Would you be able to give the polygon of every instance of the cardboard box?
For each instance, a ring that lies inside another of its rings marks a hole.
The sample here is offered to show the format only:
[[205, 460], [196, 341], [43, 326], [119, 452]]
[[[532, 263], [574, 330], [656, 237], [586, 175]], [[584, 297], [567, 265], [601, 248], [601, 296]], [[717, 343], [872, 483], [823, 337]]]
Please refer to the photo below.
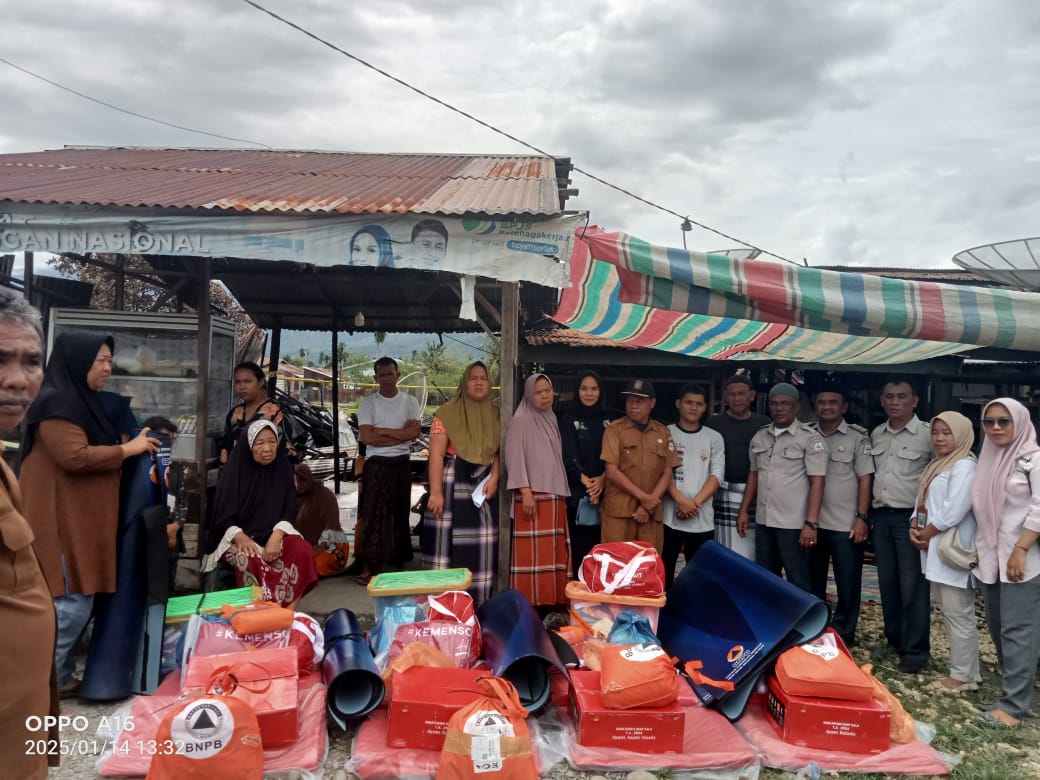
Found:
[[463, 669], [420, 667], [412, 667], [394, 677], [391, 701], [389, 705], [389, 723], [387, 743], [390, 747], [441, 751], [443, 746], [449, 719], [460, 709], [483, 695], [477, 684], [477, 678], [489, 676], [488, 669]]
[[183, 688], [187, 692], [206, 693], [216, 675], [230, 671], [239, 683], [229, 695], [249, 703], [255, 711], [260, 729], [264, 749], [295, 743], [298, 737], [298, 655], [295, 648], [257, 650], [215, 655], [192, 655], [188, 662]]
[[600, 693], [600, 673], [591, 671], [571, 671], [572, 695], [572, 710], [579, 744], [588, 747], [609, 747], [647, 754], [682, 753], [685, 722], [685, 712], [678, 702], [659, 708], [610, 709], [603, 705]]
[[864, 702], [792, 696], [786, 693], [775, 677], [770, 675], [765, 705], [766, 715], [782, 739], [790, 744], [818, 749], [838, 750], [853, 753], [875, 754], [887, 750], [890, 745], [891, 710], [877, 701]]

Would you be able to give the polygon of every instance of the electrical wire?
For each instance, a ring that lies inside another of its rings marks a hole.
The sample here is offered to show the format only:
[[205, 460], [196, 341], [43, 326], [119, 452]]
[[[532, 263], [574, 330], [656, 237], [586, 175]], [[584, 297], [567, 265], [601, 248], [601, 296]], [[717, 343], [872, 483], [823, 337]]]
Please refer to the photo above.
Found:
[[125, 114], [180, 130], [238, 143], [250, 144], [269, 149], [273, 148], [265, 144], [251, 140], [232, 137], [188, 127], [129, 110], [89, 95], [52, 80], [19, 65], [1, 56], [0, 62], [25, 74], [84, 99]]
[[[451, 104], [419, 88], [297, 24], [270, 10], [254, 0], [241, 0], [246, 4], [340, 54], [375, 72], [409, 90], [493, 132], [546, 157], [556, 156]], [[760, 253], [774, 257], [782, 261], [797, 264], [787, 258], [697, 221], [684, 214], [654, 202], [575, 165], [571, 165], [573, 170], [602, 185], [616, 191], [653, 208], [727, 239], [756, 250]]]

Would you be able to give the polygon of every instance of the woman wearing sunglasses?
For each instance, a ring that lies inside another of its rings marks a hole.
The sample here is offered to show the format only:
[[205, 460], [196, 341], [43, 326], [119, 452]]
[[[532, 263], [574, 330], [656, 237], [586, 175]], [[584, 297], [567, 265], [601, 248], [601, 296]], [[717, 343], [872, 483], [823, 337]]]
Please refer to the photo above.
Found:
[[1012, 398], [999, 398], [987, 404], [982, 413], [982, 424], [985, 435], [972, 492], [974, 512], [979, 529], [975, 539], [980, 563], [973, 573], [982, 584], [989, 629], [996, 649], [1002, 675], [1000, 698], [994, 702], [980, 705], [979, 723], [1000, 729], [1017, 727], [1030, 709], [1040, 647], [1040, 547], [1036, 544], [1040, 536], [1040, 447], [1028, 410]]

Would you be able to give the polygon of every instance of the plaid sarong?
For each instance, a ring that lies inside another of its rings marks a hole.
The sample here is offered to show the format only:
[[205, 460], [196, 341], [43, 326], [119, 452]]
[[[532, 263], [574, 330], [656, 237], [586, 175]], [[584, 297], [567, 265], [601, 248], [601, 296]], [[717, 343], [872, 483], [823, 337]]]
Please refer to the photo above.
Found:
[[471, 464], [455, 454], [445, 457], [443, 480], [444, 510], [440, 518], [427, 512], [423, 518], [422, 537], [423, 567], [430, 569], [465, 567], [472, 573], [472, 583], [469, 591], [477, 607], [490, 597], [495, 583], [495, 571], [497, 564], [497, 497], [487, 501], [478, 509], [472, 501], [473, 490], [490, 471], [491, 465]]
[[514, 506], [511, 576], [510, 585], [524, 594], [532, 605], [560, 605], [568, 602], [564, 592], [568, 573], [570, 544], [565, 500], [552, 494], [535, 493], [537, 512], [533, 521], [523, 516], [522, 501], [517, 490]]
[[749, 521], [748, 534], [742, 538], [737, 531], [737, 519], [746, 488], [746, 483], [723, 483], [714, 497], [715, 540], [733, 551], [750, 560], [755, 561], [755, 507], [753, 503], [749, 510]]

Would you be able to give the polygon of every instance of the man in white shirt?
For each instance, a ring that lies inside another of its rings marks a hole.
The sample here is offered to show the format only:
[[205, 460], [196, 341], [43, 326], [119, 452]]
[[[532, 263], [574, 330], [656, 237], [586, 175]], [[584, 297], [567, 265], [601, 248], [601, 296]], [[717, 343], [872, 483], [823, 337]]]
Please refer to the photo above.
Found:
[[362, 529], [356, 544], [356, 557], [364, 565], [358, 582], [365, 585], [371, 576], [388, 567], [399, 568], [413, 557], [410, 535], [409, 518], [411, 494], [410, 450], [412, 441], [419, 436], [421, 411], [417, 400], [397, 387], [399, 372], [396, 360], [383, 356], [373, 364], [378, 391], [364, 398], [359, 404], [358, 417], [361, 441], [367, 446], [363, 475], [364, 485], [359, 513]]
[[701, 422], [707, 410], [706, 394], [704, 388], [695, 384], [686, 384], [680, 388], [676, 404], [679, 414], [679, 422], [668, 427], [681, 464], [673, 470], [673, 478], [664, 501], [664, 542], [662, 555], [666, 573], [666, 587], [670, 587], [673, 581], [679, 553], [683, 552], [686, 564], [705, 542], [713, 540], [715, 532], [713, 498], [721, 483], [725, 466], [724, 444], [722, 436], [718, 431], [702, 426]]

